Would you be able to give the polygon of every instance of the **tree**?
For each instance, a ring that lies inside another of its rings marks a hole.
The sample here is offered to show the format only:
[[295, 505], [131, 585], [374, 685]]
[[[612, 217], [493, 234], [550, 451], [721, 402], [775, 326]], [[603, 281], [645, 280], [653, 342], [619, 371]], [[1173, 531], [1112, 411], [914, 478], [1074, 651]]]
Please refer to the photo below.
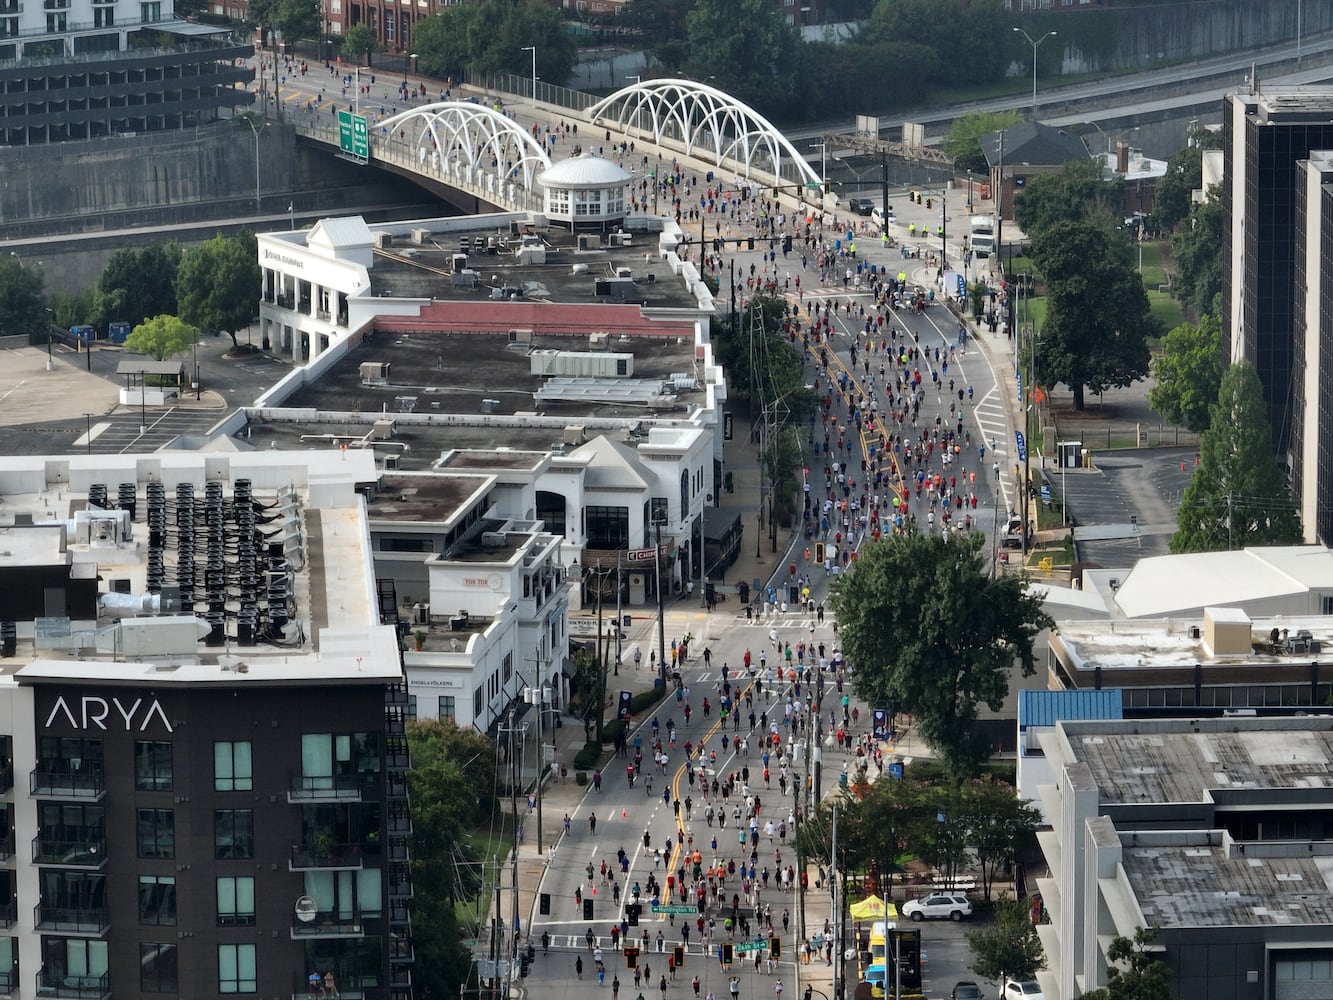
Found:
[[943, 537], [932, 533], [886, 538], [868, 543], [850, 572], [839, 578], [831, 596], [844, 653], [858, 666], [853, 679], [858, 695], [871, 706], [895, 705], [898, 711], [912, 712], [924, 737], [955, 775], [970, 774], [989, 754], [989, 745], [975, 727], [979, 702], [997, 711], [1008, 693], [1008, 676], [1016, 661], [1024, 676], [1034, 673], [1033, 644], [1037, 632], [1051, 624], [1038, 599], [1016, 575], [992, 579], [983, 565], [983, 535]]
[[955, 172], [974, 171], [984, 173], [989, 169], [981, 144], [981, 139], [988, 134], [1015, 126], [1021, 119], [1020, 113], [1015, 110], [1002, 112], [973, 112], [954, 120], [948, 133], [943, 140], [943, 148], [955, 161]]
[[1157, 937], [1157, 928], [1138, 928], [1132, 939], [1116, 935], [1108, 948], [1107, 986], [1082, 995], [1080, 1000], [1172, 1000], [1169, 986], [1170, 970], [1166, 963], [1147, 950]]
[[655, 62], [670, 71], [675, 71], [685, 64], [689, 54], [687, 35], [686, 18], [694, 6], [694, 0], [631, 0], [619, 21], [624, 27], [635, 34], [646, 47]]
[[964, 826], [981, 870], [984, 899], [990, 900], [992, 884], [1001, 871], [1011, 868], [1019, 855], [1033, 840], [1038, 827], [1042, 822], [1040, 811], [1025, 800], [1020, 799], [1012, 786], [991, 776], [985, 776], [963, 784], [960, 790]]
[[1157, 320], [1152, 316], [1141, 278], [1127, 261], [1127, 248], [1106, 230], [1088, 222], [1057, 222], [1034, 239], [1033, 256], [1047, 283], [1047, 309], [1045, 323], [1036, 345], [1036, 383], [1062, 383], [1072, 390], [1075, 410], [1084, 410], [1084, 388], [1099, 392], [1111, 387], [1125, 387], [1147, 374], [1150, 362], [1147, 340], [1159, 331]]
[[417, 892], [413, 900], [413, 939], [417, 972], [428, 982], [417, 987], [422, 996], [435, 1000], [451, 1000], [468, 975], [470, 960], [457, 925], [455, 903], [475, 896], [483, 887], [481, 859], [465, 834], [492, 819], [496, 806], [497, 759], [494, 745], [482, 735], [445, 720], [424, 720], [409, 724], [408, 737], [412, 768], [408, 773], [412, 823], [412, 873]]
[[572, 678], [569, 702], [570, 714], [581, 721], [584, 727], [586, 741], [593, 741], [594, 731], [603, 715], [605, 684], [605, 664], [599, 663], [596, 654], [583, 648], [573, 654], [572, 660], [575, 672]]
[[127, 351], [148, 355], [161, 362], [187, 350], [193, 345], [196, 332], [194, 328], [173, 315], [159, 315], [133, 328], [125, 344]]
[[1028, 907], [1024, 902], [1002, 895], [995, 904], [995, 917], [992, 923], [967, 932], [966, 938], [973, 955], [972, 970], [987, 979], [1029, 980], [1045, 965], [1044, 953], [1035, 926], [1029, 918]]
[[352, 26], [344, 33], [341, 48], [341, 53], [343, 57], [357, 65], [361, 64], [363, 59], [378, 49], [378, 42], [373, 32], [362, 22]]
[[510, 73], [529, 80], [532, 73], [531, 54], [522, 50], [526, 46], [536, 46], [537, 71], [542, 80], [562, 85], [572, 74], [577, 54], [576, 42], [566, 28], [557, 9], [541, 0], [480, 0], [480, 2], [446, 7], [439, 13], [420, 21], [416, 26], [413, 47], [418, 56], [418, 67], [422, 73], [443, 77], [463, 78], [470, 73]]
[[129, 249], [118, 251], [110, 258], [98, 280], [93, 301], [92, 324], [103, 328], [109, 322], [123, 321], [135, 326], [152, 317], [177, 314], [178, 304], [175, 285], [181, 258], [181, 250], [176, 243], [160, 243], [139, 250]]
[[1199, 324], [1183, 323], [1167, 333], [1162, 342], [1161, 353], [1152, 363], [1152, 373], [1156, 383], [1149, 390], [1149, 404], [1167, 420], [1200, 434], [1209, 426], [1211, 404], [1217, 399], [1224, 368], [1221, 323], [1216, 314], [1205, 314]]
[[787, 316], [787, 306], [783, 299], [773, 295], [759, 294], [750, 299], [736, 318], [726, 314], [716, 323], [717, 360], [726, 372], [730, 393], [753, 402], [780, 400], [779, 413], [785, 411], [791, 420], [799, 422], [814, 412], [816, 402], [813, 393], [807, 390], [804, 366], [798, 347], [783, 329]]
[[[793, 105], [799, 105], [804, 95], [803, 61], [797, 29], [788, 23], [780, 8], [767, 0], [696, 0], [694, 9], [687, 18], [688, 59], [684, 67], [694, 79], [703, 80], [716, 75], [715, 85], [760, 111], [774, 112], [785, 109], [789, 114]], [[743, 32], [736, 30], [738, 25], [745, 25]]]
[[1191, 211], [1188, 225], [1172, 236], [1175, 276], [1173, 291], [1177, 298], [1192, 305], [1196, 314], [1201, 315], [1211, 307], [1215, 297], [1222, 292], [1226, 266], [1224, 232], [1225, 213], [1221, 188], [1215, 185], [1208, 189], [1203, 201], [1194, 205]]
[[1220, 148], [1222, 138], [1220, 133], [1205, 129], [1196, 129], [1191, 134], [1187, 145], [1175, 153], [1168, 162], [1164, 174], [1158, 181], [1153, 194], [1153, 222], [1157, 228], [1168, 230], [1190, 215], [1192, 206], [1192, 192], [1202, 187], [1202, 155], [1204, 149]]
[[1119, 175], [1103, 178], [1101, 165], [1092, 159], [1072, 161], [1063, 165], [1059, 172], [1031, 177], [1024, 190], [1016, 194], [1013, 200], [1014, 217], [1020, 228], [1036, 244], [1044, 232], [1061, 222], [1095, 222], [1104, 228], [1114, 229], [1122, 222], [1118, 215], [1124, 199], [1124, 181]]
[[217, 236], [186, 252], [181, 261], [177, 279], [177, 291], [180, 317], [196, 328], [228, 333], [234, 347], [238, 346], [235, 332], [249, 325], [257, 307], [261, 276], [257, 255], [256, 240], [252, 234], [244, 232], [231, 237]]
[[284, 41], [291, 44], [302, 38], [314, 38], [319, 35], [320, 23], [320, 9], [317, 0], [277, 0], [273, 12], [272, 24], [280, 33]]
[[1290, 494], [1282, 468], [1275, 457], [1260, 381], [1253, 367], [1244, 361], [1233, 364], [1222, 378], [1218, 400], [1211, 409], [1211, 424], [1202, 437], [1198, 464], [1178, 511], [1178, 529], [1169, 546], [1173, 553], [1226, 550], [1248, 546], [1297, 544], [1302, 538], [1296, 501]]
[[43, 286], [43, 274], [37, 269], [26, 266], [17, 255], [11, 253], [0, 257], [0, 330], [9, 335], [24, 334], [31, 336], [46, 334], [52, 317], [47, 312]]

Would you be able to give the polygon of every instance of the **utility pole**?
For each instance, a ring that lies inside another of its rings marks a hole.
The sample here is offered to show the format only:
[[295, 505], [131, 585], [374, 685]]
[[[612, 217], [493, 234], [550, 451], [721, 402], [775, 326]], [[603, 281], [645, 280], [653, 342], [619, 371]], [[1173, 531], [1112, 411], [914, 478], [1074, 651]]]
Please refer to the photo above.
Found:
[[602, 742], [607, 681], [605, 659], [605, 640], [603, 620], [603, 593], [604, 571], [599, 565], [594, 572], [597, 588], [597, 662], [599, 674], [599, 697], [597, 709], [596, 738], [599, 747]]
[[615, 658], [613, 668], [614, 672], [618, 677], [622, 656], [622, 638], [621, 623], [623, 619], [622, 610], [622, 551], [618, 549], [617, 554], [616, 579], [616, 617], [614, 626], [615, 634]]
[[665, 617], [660, 562], [662, 549], [661, 534], [662, 517], [659, 515], [654, 517], [656, 544], [654, 560], [656, 583], [658, 619], [658, 643], [659, 677], [665, 687], [667, 676], [667, 671], [665, 653]]
[[833, 1000], [840, 1000], [841, 996], [839, 987], [842, 962], [840, 918], [841, 915], [837, 860], [838, 856], [837, 846], [838, 842], [838, 811], [835, 803], [832, 809], [832, 851], [830, 867], [830, 880], [833, 915], [833, 934], [836, 959], [833, 968], [832, 995]]
[[[515, 727], [514, 711], [511, 707], [508, 714], [508, 724], [501, 732], [505, 733], [509, 759], [512, 818], [511, 855], [511, 916], [509, 936], [504, 945], [505, 959], [508, 964], [502, 979], [502, 998], [508, 1000], [512, 973], [517, 959], [519, 934], [518, 927], [518, 862], [519, 836], [517, 755], [515, 745], [515, 736], [518, 731]], [[498, 910], [500, 888], [497, 871], [497, 906]]]

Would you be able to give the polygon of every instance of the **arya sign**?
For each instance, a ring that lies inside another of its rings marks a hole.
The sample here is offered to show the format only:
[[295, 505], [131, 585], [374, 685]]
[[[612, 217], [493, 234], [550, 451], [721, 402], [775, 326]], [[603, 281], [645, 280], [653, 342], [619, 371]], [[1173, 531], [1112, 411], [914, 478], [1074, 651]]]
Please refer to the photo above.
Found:
[[43, 728], [49, 728], [60, 719], [74, 730], [121, 730], [127, 732], [146, 732], [156, 719], [167, 733], [175, 731], [156, 697], [149, 700], [139, 697], [132, 700], [115, 697], [85, 696], [68, 699], [60, 694], [48, 713]]

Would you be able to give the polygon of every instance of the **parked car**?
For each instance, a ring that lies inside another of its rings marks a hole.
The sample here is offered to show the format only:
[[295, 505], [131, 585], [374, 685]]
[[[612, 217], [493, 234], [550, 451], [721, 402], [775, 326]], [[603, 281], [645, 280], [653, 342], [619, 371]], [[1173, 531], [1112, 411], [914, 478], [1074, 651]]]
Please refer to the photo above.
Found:
[[976, 982], [970, 981], [961, 981], [955, 984], [951, 994], [951, 1000], [984, 1000], [984, 996], [980, 988]]
[[917, 921], [928, 918], [948, 918], [956, 921], [972, 914], [972, 904], [966, 896], [959, 894], [949, 894], [937, 893], [919, 899], [906, 902], [899, 910], [902, 915]]
[[1034, 981], [1015, 981], [1009, 980], [1005, 982], [1001, 1000], [1045, 1000], [1044, 993], [1038, 983]]
[[872, 214], [874, 207], [872, 199], [863, 197], [849, 199], [848, 205], [851, 211], [863, 216], [868, 216]]

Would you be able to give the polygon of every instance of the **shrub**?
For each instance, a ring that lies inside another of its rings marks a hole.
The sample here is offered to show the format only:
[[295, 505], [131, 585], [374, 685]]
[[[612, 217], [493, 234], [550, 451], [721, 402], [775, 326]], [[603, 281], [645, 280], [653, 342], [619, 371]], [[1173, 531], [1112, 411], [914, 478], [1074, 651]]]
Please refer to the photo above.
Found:
[[624, 733], [626, 727], [624, 721], [619, 718], [605, 724], [603, 728], [602, 744], [609, 745], [614, 745], [618, 736]]
[[667, 691], [665, 687], [655, 687], [649, 690], [637, 694], [632, 697], [630, 705], [632, 714], [638, 716], [656, 706], [666, 695]]
[[586, 771], [579, 770], [575, 772], [576, 785], [580, 786], [586, 786], [589, 780]]
[[595, 742], [587, 742], [581, 750], [575, 755], [573, 763], [576, 769], [585, 770], [596, 767], [601, 755], [601, 745]]

